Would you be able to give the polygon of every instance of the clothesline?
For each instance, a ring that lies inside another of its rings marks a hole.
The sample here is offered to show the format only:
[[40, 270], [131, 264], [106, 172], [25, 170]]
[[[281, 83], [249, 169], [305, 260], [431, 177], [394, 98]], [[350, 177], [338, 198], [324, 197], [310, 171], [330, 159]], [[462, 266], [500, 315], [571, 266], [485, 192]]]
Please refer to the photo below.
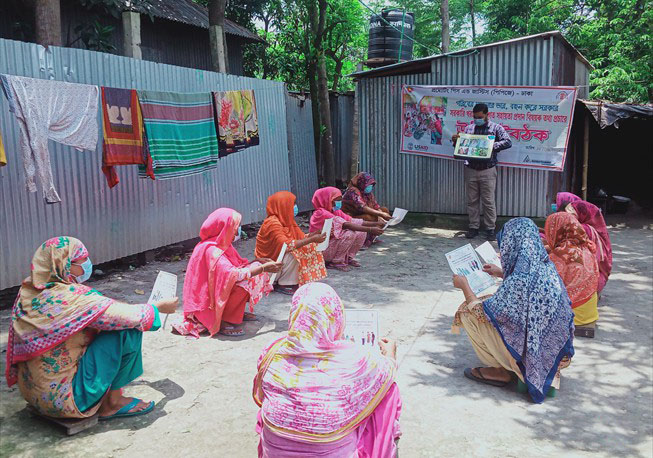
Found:
[[48, 139], [82, 150], [94, 151], [97, 146], [99, 127], [97, 122], [98, 106], [102, 115], [103, 151], [102, 169], [110, 188], [120, 183], [114, 166], [127, 165], [139, 165], [139, 176], [160, 179], [169, 179], [197, 174], [216, 167], [218, 159], [246, 148], [259, 144], [258, 118], [254, 90], [209, 91], [185, 93], [165, 91], [149, 91], [116, 88], [0, 74], [0, 82], [11, 112], [15, 114], [20, 130], [20, 145], [25, 166], [27, 190], [36, 193], [34, 176], [38, 174], [46, 203], [57, 203], [61, 200], [55, 188], [48, 151]]

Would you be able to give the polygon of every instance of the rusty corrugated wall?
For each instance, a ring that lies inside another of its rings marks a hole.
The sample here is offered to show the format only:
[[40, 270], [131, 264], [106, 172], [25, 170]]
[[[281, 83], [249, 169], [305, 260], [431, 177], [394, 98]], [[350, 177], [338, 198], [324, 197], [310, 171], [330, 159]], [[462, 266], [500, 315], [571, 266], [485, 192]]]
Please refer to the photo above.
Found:
[[[243, 214], [243, 223], [260, 221], [266, 216], [265, 205], [268, 195], [282, 189], [290, 189], [288, 142], [286, 123], [286, 93], [283, 83], [219, 74], [77, 49], [51, 47], [47, 50], [35, 44], [0, 39], [0, 73], [115, 87], [183, 92], [241, 89], [255, 89], [261, 141], [259, 145], [221, 159], [216, 170], [190, 177], [163, 181], [138, 180], [136, 166], [119, 167], [120, 185], [110, 190], [101, 171], [101, 143], [94, 152], [81, 152], [50, 141], [50, 151], [55, 185], [63, 201], [53, 205], [45, 205], [41, 192], [29, 193], [25, 190], [23, 165], [18, 146], [18, 125], [4, 97], [0, 97], [0, 124], [9, 163], [0, 169], [0, 289], [19, 284], [29, 270], [29, 262], [37, 246], [47, 238], [57, 235], [71, 235], [79, 238], [87, 245], [96, 264], [195, 237], [208, 213], [219, 207], [232, 207]], [[314, 169], [297, 171], [299, 176], [314, 174]]]
[[[477, 49], [467, 54], [438, 56], [432, 60], [430, 73], [375, 77], [362, 75], [358, 84], [360, 118], [360, 169], [371, 172], [379, 183], [375, 192], [380, 201], [391, 208], [397, 206], [417, 212], [466, 214], [466, 199], [464, 190], [463, 165], [461, 161], [416, 156], [400, 153], [401, 85], [519, 85], [552, 86], [552, 76], [560, 67], [554, 61], [554, 45], [558, 37], [548, 36], [509, 42], [502, 45]], [[540, 217], [546, 215], [549, 204], [560, 184], [552, 176], [561, 173], [538, 170], [499, 167], [497, 194], [497, 210], [500, 215]], [[574, 58], [575, 65], [585, 68], [585, 73], [577, 71], [570, 81], [556, 81], [556, 84], [573, 85], [587, 85], [588, 72], [586, 65]], [[567, 59], [572, 52], [561, 46], [561, 55]], [[570, 150], [567, 157], [567, 169], [574, 143], [570, 140]]]

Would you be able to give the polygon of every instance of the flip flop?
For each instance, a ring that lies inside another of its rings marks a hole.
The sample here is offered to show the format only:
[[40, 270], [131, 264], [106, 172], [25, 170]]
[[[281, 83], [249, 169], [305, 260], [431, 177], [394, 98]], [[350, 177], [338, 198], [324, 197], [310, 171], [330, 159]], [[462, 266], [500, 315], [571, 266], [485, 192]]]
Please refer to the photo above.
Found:
[[344, 272], [349, 272], [351, 269], [348, 265], [344, 264], [332, 264], [326, 268], [338, 270]]
[[258, 317], [254, 314], [253, 313], [245, 312], [243, 317], [243, 321], [258, 321]]
[[357, 260], [353, 259], [352, 259], [350, 260], [349, 260], [348, 264], [353, 267], [360, 268], [361, 266], [361, 265]]
[[131, 412], [130, 411], [143, 400], [134, 397], [132, 402], [124, 406], [119, 410], [115, 414], [107, 416], [100, 416], [98, 419], [103, 421], [117, 418], [121, 418], [142, 415], [146, 414], [152, 411], [155, 405], [155, 401], [151, 401], [145, 409], [139, 411]]
[[221, 330], [220, 328], [219, 334], [230, 337], [236, 337], [243, 336], [246, 332], [242, 329], [243, 328], [239, 329], [233, 326], [227, 325], [225, 325]]
[[475, 376], [472, 371], [472, 368], [465, 368], [464, 371], [464, 376], [469, 379], [473, 380], [477, 382], [493, 386], [499, 387], [503, 387], [507, 386], [509, 382], [505, 382], [501, 381], [488, 379], [483, 377], [482, 373], [478, 367], [477, 371], [480, 377]]

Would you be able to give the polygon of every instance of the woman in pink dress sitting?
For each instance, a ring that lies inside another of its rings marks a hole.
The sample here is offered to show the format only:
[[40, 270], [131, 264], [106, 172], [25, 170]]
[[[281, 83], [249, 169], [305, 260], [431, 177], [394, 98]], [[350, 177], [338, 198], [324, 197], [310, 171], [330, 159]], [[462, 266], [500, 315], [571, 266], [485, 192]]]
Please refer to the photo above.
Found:
[[[194, 249], [188, 265], [183, 289], [184, 315], [183, 323], [173, 325], [174, 329], [181, 334], [198, 337], [201, 332], [208, 331], [211, 336], [219, 332], [228, 336], [239, 336], [245, 334], [240, 323], [254, 320], [253, 307], [261, 298], [272, 290], [267, 273], [279, 272], [282, 264], [266, 259], [258, 259], [251, 262], [239, 255], [232, 244], [240, 230], [241, 215], [233, 209], [221, 208], [212, 213], [202, 225], [200, 231], [201, 242]], [[248, 301], [250, 305], [250, 313], [246, 313], [245, 308]]]
[[289, 318], [288, 334], [274, 342], [264, 350], [258, 362], [258, 372], [254, 381], [253, 398], [260, 408], [256, 430], [260, 434], [259, 457], [291, 458], [296, 457], [353, 457], [390, 458], [396, 456], [396, 443], [400, 435], [399, 422], [401, 403], [398, 387], [395, 383], [396, 361], [396, 344], [385, 339], [379, 342], [381, 350], [345, 340], [345, 317], [343, 304], [335, 291], [328, 285], [321, 283], [310, 283], [299, 288], [293, 297]]
[[333, 218], [333, 225], [328, 248], [322, 253], [327, 267], [343, 271], [349, 271], [351, 266], [360, 268], [360, 264], [354, 257], [362, 247], [368, 234], [375, 236], [382, 235], [384, 223], [376, 221], [370, 222], [359, 219], [353, 218], [342, 211], [342, 194], [340, 190], [334, 187], [326, 187], [317, 190], [314, 194], [312, 201], [315, 210], [310, 220], [310, 232], [316, 232], [321, 231], [326, 220]]

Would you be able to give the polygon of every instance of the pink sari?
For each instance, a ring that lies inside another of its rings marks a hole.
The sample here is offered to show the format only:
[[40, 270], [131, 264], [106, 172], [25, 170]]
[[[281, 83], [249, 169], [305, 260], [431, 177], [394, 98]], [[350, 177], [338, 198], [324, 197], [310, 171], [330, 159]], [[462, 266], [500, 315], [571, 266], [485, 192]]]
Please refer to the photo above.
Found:
[[324, 224], [325, 220], [339, 216], [348, 222], [352, 220], [352, 217], [340, 210], [333, 211], [333, 200], [343, 195], [340, 190], [334, 187], [326, 187], [316, 190], [312, 199], [312, 203], [315, 209], [310, 219], [310, 232], [321, 231]]
[[344, 308], [340, 299], [330, 286], [320, 283], [312, 283], [300, 287], [293, 297], [289, 320], [288, 335], [276, 341], [265, 349], [259, 360], [258, 373], [254, 381], [254, 400], [261, 407], [257, 430], [261, 436], [258, 456], [291, 457], [297, 456], [390, 457], [395, 454], [395, 441], [399, 436], [398, 420], [401, 409], [401, 401], [394, 380], [396, 363], [376, 350], [344, 340]]
[[[200, 235], [201, 241], [195, 248], [188, 264], [184, 284], [183, 295], [184, 323], [173, 324], [174, 329], [184, 335], [190, 334], [196, 337], [206, 328], [212, 336], [219, 331], [222, 315], [235, 285], [242, 286], [250, 295], [250, 308], [258, 302], [263, 295], [271, 290], [267, 281], [269, 277], [265, 274], [254, 277], [249, 277], [249, 269], [244, 269], [251, 263], [246, 259], [241, 257], [231, 244], [241, 222], [241, 215], [233, 209], [221, 208], [212, 213], [201, 226]], [[197, 317], [201, 314], [203, 324], [198, 323]], [[208, 320], [208, 311], [212, 312]]]

